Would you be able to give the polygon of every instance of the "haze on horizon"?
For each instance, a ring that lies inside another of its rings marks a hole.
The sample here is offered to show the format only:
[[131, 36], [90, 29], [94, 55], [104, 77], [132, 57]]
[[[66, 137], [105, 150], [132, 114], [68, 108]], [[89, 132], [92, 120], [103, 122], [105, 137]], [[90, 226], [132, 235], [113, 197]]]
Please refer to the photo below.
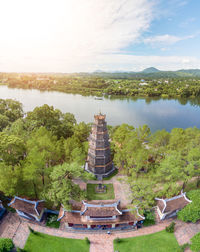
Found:
[[162, 70], [171, 70], [195, 68], [200, 68], [200, 52], [199, 48], [200, 40], [200, 18], [199, 16], [200, 2], [191, 0], [123, 0], [41, 0], [6, 0], [8, 1], [0, 0], [0, 7], [1, 11], [0, 20], [0, 72], [88, 72], [100, 69], [106, 71], [139, 71], [151, 66], [156, 67]]

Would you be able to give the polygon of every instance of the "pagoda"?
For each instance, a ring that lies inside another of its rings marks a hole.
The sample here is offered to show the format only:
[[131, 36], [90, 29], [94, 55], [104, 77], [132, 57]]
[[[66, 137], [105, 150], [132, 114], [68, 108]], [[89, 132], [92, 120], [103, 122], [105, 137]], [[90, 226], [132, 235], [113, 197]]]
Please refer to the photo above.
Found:
[[113, 161], [112, 163], [110, 148], [109, 137], [107, 129], [107, 124], [105, 120], [106, 116], [101, 114], [95, 115], [94, 116], [94, 123], [92, 127], [91, 133], [89, 137], [89, 147], [87, 160], [85, 168], [87, 171], [92, 173], [98, 177], [99, 178], [105, 177], [107, 176], [114, 171]]

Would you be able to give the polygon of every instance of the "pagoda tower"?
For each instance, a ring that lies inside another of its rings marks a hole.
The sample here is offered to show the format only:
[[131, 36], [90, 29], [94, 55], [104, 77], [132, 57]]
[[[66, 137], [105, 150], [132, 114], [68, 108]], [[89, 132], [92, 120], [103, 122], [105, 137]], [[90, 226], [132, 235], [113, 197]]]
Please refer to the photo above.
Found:
[[113, 163], [111, 158], [110, 149], [109, 137], [107, 129], [107, 124], [105, 120], [106, 116], [107, 115], [98, 114], [100, 115], [94, 115], [94, 124], [92, 125], [92, 129], [89, 138], [89, 147], [87, 160], [85, 168], [88, 171], [101, 178], [107, 176], [114, 171], [114, 168]]

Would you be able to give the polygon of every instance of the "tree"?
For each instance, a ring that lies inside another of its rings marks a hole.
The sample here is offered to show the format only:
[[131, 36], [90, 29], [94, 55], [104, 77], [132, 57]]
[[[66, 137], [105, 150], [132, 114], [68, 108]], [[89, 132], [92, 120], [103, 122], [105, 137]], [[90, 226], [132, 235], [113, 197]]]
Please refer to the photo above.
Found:
[[1, 131], [10, 124], [9, 119], [7, 116], [0, 114], [0, 131]]
[[83, 169], [79, 164], [75, 163], [67, 164], [69, 163], [64, 163], [63, 165], [59, 165], [54, 167], [53, 170], [50, 175], [51, 181], [49, 189], [47, 191], [46, 197], [50, 200], [58, 204], [62, 203], [65, 209], [70, 209], [70, 200], [75, 200], [79, 201], [84, 198], [85, 198], [85, 193], [81, 190], [79, 186], [73, 183], [72, 179], [75, 178], [79, 177], [86, 178], [86, 179], [91, 177], [91, 175], [87, 173], [83, 173]]
[[138, 129], [136, 129], [137, 135], [138, 135], [138, 139], [143, 142], [147, 140], [151, 133], [150, 128], [149, 129], [148, 125], [144, 125], [141, 127], [140, 125]]
[[59, 110], [58, 109], [54, 109], [53, 106], [49, 106], [46, 104], [40, 107], [36, 107], [32, 112], [28, 112], [27, 115], [26, 120], [29, 124], [29, 128], [33, 130], [33, 129], [41, 127], [41, 126], [46, 128], [46, 129], [50, 131], [59, 138], [61, 137], [65, 137], [66, 138], [72, 136], [73, 132], [74, 124], [75, 126], [76, 121], [73, 114], [68, 113], [64, 114]]
[[131, 204], [133, 208], [136, 206], [140, 208], [143, 212], [146, 209], [150, 209], [154, 205], [155, 199], [154, 201], [155, 196], [155, 192], [153, 190], [155, 187], [155, 181], [151, 179], [149, 179], [145, 177], [141, 178], [136, 178], [134, 175], [130, 177], [129, 176], [128, 180], [131, 190], [131, 196], [132, 202]]
[[75, 124], [74, 131], [74, 136], [81, 142], [89, 141], [88, 140], [88, 138], [91, 127], [90, 125], [83, 122], [80, 123], [76, 125]]
[[0, 99], [0, 114], [6, 116], [9, 120], [9, 122], [13, 122], [18, 119], [23, 117], [23, 113], [22, 104], [20, 102], [10, 99]]
[[10, 196], [18, 195], [22, 190], [23, 184], [22, 186], [23, 181], [22, 174], [22, 168], [18, 165], [14, 166], [10, 166], [4, 163], [5, 162], [0, 162], [0, 191], [2, 191], [5, 195]]
[[3, 161], [7, 164], [9, 165], [13, 165], [13, 166], [19, 163], [21, 159], [22, 160], [23, 160], [25, 153], [25, 147], [24, 143], [22, 139], [14, 135], [7, 135], [6, 133], [2, 132], [0, 132], [0, 156]]
[[186, 161], [182, 158], [181, 152], [175, 151], [174, 151], [169, 154], [160, 162], [160, 166], [158, 167], [156, 175], [156, 179], [158, 183], [162, 184], [162, 188], [159, 193], [168, 197], [170, 197], [177, 193], [180, 189], [181, 182], [183, 191], [185, 187], [190, 178], [192, 178], [191, 172], [188, 169]]
[[33, 183], [35, 195], [37, 195], [37, 191], [41, 184], [43, 189], [46, 184], [45, 181], [46, 179], [48, 182], [48, 177], [51, 171], [51, 167], [57, 164], [61, 161], [62, 157], [62, 152], [61, 152], [59, 143], [57, 141], [57, 137], [52, 135], [52, 133], [47, 130], [43, 127], [41, 127], [32, 134], [30, 138], [27, 142], [27, 155], [26, 160], [24, 166], [24, 176], [27, 181], [31, 181]]

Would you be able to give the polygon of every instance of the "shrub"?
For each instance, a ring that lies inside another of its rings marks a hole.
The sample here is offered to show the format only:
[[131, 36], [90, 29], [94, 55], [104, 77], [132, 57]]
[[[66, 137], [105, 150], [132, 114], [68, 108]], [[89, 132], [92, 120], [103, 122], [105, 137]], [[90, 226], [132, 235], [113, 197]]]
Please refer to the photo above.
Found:
[[32, 227], [28, 226], [29, 230], [32, 234], [38, 235], [39, 233], [31, 228]]
[[186, 243], [180, 246], [180, 252], [184, 252], [186, 248], [189, 248], [190, 246], [190, 244], [188, 243]]
[[88, 237], [85, 237], [85, 240], [87, 244], [90, 244], [90, 239], [89, 241]]
[[193, 190], [189, 192], [188, 193], [187, 195], [190, 200], [192, 200], [192, 202], [182, 209], [182, 210], [178, 212], [178, 219], [179, 219], [185, 222], [191, 222], [195, 223], [196, 221], [200, 219], [200, 190]]
[[117, 237], [118, 238], [114, 239], [115, 244], [116, 243], [120, 243], [121, 241], [121, 239]]
[[13, 241], [11, 239], [5, 238], [0, 238], [0, 251], [3, 252], [7, 252], [11, 251], [14, 247]]
[[200, 232], [198, 233], [194, 236], [191, 238], [191, 244], [190, 249], [195, 252], [199, 252], [200, 250]]
[[170, 233], [174, 233], [175, 223], [176, 222], [171, 222], [173, 223], [169, 223], [171, 224], [165, 228], [166, 231]]
[[148, 226], [156, 224], [155, 223], [155, 215], [153, 211], [146, 210], [144, 213], [145, 220], [144, 221], [143, 226]]

